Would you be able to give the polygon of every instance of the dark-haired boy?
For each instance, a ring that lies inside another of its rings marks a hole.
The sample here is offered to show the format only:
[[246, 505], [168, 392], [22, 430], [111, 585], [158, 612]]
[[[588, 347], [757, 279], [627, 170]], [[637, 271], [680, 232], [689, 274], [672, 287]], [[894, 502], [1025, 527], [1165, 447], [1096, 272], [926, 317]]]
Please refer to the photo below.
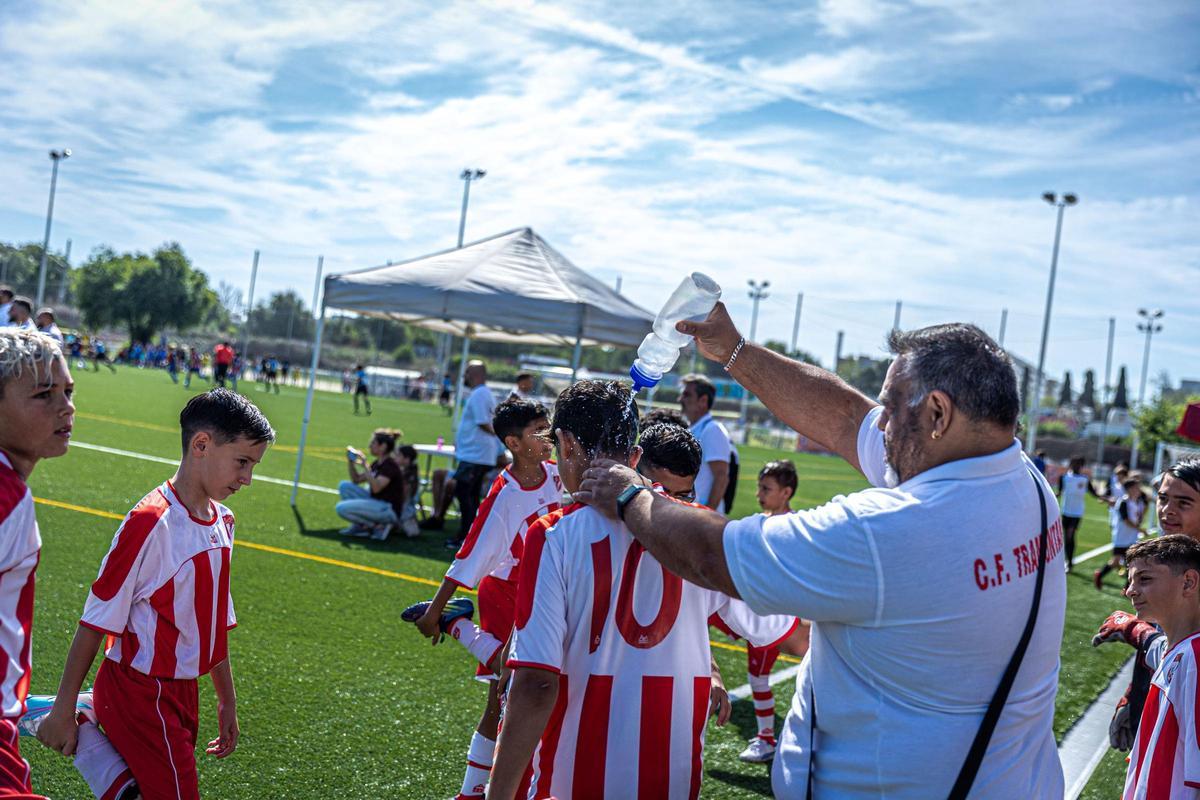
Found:
[[[531, 796], [561, 798], [696, 797], [703, 774], [703, 738], [710, 705], [711, 663], [707, 619], [714, 612], [752, 642], [767, 645], [788, 637], [796, 621], [785, 617], [757, 617], [741, 602], [684, 581], [666, 570], [635, 541], [623, 523], [608, 518], [593, 508], [575, 504], [539, 519], [529, 529], [521, 565], [515, 629], [507, 666], [514, 669], [488, 797], [510, 800], [520, 791], [526, 768], [533, 757]], [[559, 395], [552, 423], [564, 486], [574, 493], [594, 458], [610, 458], [635, 469], [640, 458], [636, 409], [628, 387], [611, 381], [579, 381]], [[650, 487], [638, 483], [618, 507]]]
[[250, 483], [254, 469], [275, 437], [271, 425], [252, 403], [234, 392], [219, 388], [192, 397], [180, 414], [183, 454], [175, 475], [147, 495], [126, 516], [90, 590], [75, 638], [69, 651], [54, 705], [37, 732], [41, 742], [67, 756], [76, 751], [78, 730], [75, 719], [76, 699], [103, 637], [108, 636], [108, 645], [93, 688], [95, 710], [101, 727], [131, 771], [144, 798], [199, 798], [194, 750], [198, 731], [197, 677], [211, 672], [217, 699], [218, 735], [205, 750], [220, 759], [234, 752], [239, 735], [234, 684], [227, 651], [227, 631], [236, 625], [228, 575], [234, 534], [234, 514], [219, 502]]
[[1173, 534], [1132, 545], [1126, 555], [1130, 581], [1126, 592], [1140, 619], [1156, 621], [1165, 634], [1167, 651], [1154, 674], [1130, 757], [1123, 800], [1171, 800], [1200, 797], [1200, 743], [1197, 732], [1197, 685], [1200, 680], [1200, 543], [1182, 534]]
[[[496, 407], [491, 426], [513, 455], [513, 463], [496, 477], [465, 539], [433, 600], [413, 605], [401, 615], [435, 643], [447, 632], [477, 659], [476, 677], [489, 683], [487, 706], [469, 745], [466, 774], [458, 798], [482, 798], [493, 760], [500, 710], [498, 682], [494, 679], [501, 667], [501, 653], [514, 625], [518, 569], [524, 550], [525, 533], [533, 521], [561, 507], [562, 485], [555, 462], [551, 461], [548, 412], [541, 403], [511, 397]], [[480, 626], [472, 624], [470, 600], [452, 597], [457, 588], [473, 589], [478, 586]]]
[[1141, 475], [1131, 471], [1123, 482], [1124, 493], [1113, 508], [1111, 518], [1113, 546], [1109, 560], [1099, 569], [1094, 572], [1093, 579], [1095, 587], [1099, 590], [1103, 588], [1103, 578], [1111, 570], [1124, 565], [1126, 552], [1146, 532], [1143, 522], [1147, 506], [1146, 498], [1141, 489]]
[[702, 452], [700, 444], [687, 427], [659, 421], [643, 429], [639, 441], [642, 451], [642, 457], [637, 464], [637, 470], [673, 497], [688, 502], [695, 501], [694, 483], [702, 462]]

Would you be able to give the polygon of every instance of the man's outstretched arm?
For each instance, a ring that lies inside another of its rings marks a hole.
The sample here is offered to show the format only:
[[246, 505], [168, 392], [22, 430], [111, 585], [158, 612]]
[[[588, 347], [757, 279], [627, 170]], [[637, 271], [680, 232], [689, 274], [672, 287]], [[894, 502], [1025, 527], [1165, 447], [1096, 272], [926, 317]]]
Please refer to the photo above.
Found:
[[496, 756], [489, 780], [487, 795], [488, 800], [513, 800], [556, 702], [559, 689], [559, 676], [553, 671], [530, 667], [518, 667], [514, 669], [505, 707], [503, 725], [497, 744]]
[[[793, 429], [833, 451], [858, 469], [857, 434], [863, 419], [875, 403], [832, 373], [815, 366], [793, 360], [761, 346], [746, 341], [729, 371], [730, 375], [751, 392], [779, 419]], [[706, 320], [699, 322], [684, 321], [677, 325], [677, 330], [695, 337], [700, 352], [707, 358], [723, 365], [727, 363], [741, 337], [722, 303], [718, 303]]]

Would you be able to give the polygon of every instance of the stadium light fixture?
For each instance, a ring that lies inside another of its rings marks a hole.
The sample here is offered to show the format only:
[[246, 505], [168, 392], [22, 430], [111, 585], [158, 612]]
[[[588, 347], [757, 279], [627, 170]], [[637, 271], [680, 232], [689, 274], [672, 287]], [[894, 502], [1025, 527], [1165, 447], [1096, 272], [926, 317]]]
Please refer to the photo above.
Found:
[[[760, 301], [769, 296], [766, 289], [770, 286], [770, 282], [765, 280], [760, 282], [751, 279], [746, 282], [750, 288], [748, 293], [753, 305], [749, 341], [753, 342], [756, 337], [756, 333], [759, 305]], [[749, 392], [743, 387], [742, 397], [741, 395], [739, 420], [745, 436], [747, 417]], [[749, 441], [747, 436], [743, 441]]]
[[464, 181], [464, 188], [457, 245], [460, 249], [463, 245], [465, 229], [465, 223], [469, 199], [470, 186], [472, 182], [480, 180], [486, 176], [487, 170], [476, 168], [464, 168], [460, 174], [460, 179]]
[[35, 311], [43, 306], [44, 300], [48, 255], [49, 240], [51, 231], [53, 211], [59, 162], [71, 157], [71, 149], [64, 148], [60, 150], [50, 150], [49, 155], [53, 162], [52, 173], [45, 230], [40, 262], [38, 284], [36, 298]]
[[1057, 218], [1050, 273], [1035, 383], [1035, 391], [1029, 403], [1025, 448], [1026, 452], [1032, 454], [1036, 444], [1037, 426], [1040, 408], [1043, 376], [1051, 315], [1054, 289], [1064, 210], [1068, 206], [1072, 206], [1078, 203], [1078, 197], [1073, 193], [1067, 193], [1059, 197], [1055, 192], [1047, 191], [1042, 194], [1042, 200], [1057, 208]]
[[[1144, 321], [1138, 323], [1137, 329], [1146, 335], [1141, 374], [1138, 402], [1139, 407], [1144, 405], [1152, 336], [1163, 330], [1163, 325], [1156, 321], [1164, 317], [1164, 312], [1161, 308], [1150, 311], [1144, 308], [1138, 308], [1138, 314]], [[1140, 440], [1136, 426], [1133, 431], [1130, 464], [1132, 469], [1137, 469]]]

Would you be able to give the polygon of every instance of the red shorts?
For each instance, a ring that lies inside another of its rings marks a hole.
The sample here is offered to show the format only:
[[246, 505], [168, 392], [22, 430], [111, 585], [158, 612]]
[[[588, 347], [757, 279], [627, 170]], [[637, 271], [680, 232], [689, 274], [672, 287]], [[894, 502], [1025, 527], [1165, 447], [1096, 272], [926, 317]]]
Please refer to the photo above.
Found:
[[[486, 576], [478, 585], [478, 605], [480, 624], [480, 629], [492, 635], [502, 648], [509, 638], [515, 624], [515, 609], [517, 582]], [[477, 665], [476, 676], [492, 678], [494, 674], [490, 668], [481, 663]], [[496, 657], [494, 653], [489, 659], [489, 663]]]
[[9, 800], [47, 800], [43, 796], [33, 794], [29, 764], [21, 756], [19, 751], [17, 723], [15, 719], [0, 719], [0, 797]]
[[152, 677], [106, 658], [102, 663], [93, 686], [95, 709], [101, 727], [132, 772], [144, 800], [198, 800], [199, 795], [195, 756], [198, 727], [198, 692], [196, 679], [161, 679]]
[[[747, 643], [748, 667], [748, 672], [751, 676], [758, 677], [769, 675], [780, 653], [779, 647], [756, 647]], [[727, 626], [718, 614], [712, 614], [708, 620], [709, 624], [736, 640], [742, 639]]]

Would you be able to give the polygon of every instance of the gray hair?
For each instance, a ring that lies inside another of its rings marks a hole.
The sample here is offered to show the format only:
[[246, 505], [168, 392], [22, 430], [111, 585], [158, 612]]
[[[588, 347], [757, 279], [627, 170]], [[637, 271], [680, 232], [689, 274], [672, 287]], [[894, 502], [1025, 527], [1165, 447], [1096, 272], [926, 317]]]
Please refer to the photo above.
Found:
[[0, 397], [7, 383], [18, 378], [27, 370], [32, 370], [36, 378], [44, 369], [47, 374], [54, 360], [62, 356], [61, 350], [57, 342], [48, 335], [28, 329], [0, 329]]
[[1015, 371], [1010, 357], [992, 338], [974, 324], [950, 323], [909, 331], [893, 330], [888, 338], [889, 350], [898, 357], [904, 356], [900, 376], [910, 381], [912, 392], [909, 401], [911, 406], [919, 405], [932, 390], [947, 393], [957, 408], [972, 420], [1014, 428], [1020, 413], [1020, 402]]

